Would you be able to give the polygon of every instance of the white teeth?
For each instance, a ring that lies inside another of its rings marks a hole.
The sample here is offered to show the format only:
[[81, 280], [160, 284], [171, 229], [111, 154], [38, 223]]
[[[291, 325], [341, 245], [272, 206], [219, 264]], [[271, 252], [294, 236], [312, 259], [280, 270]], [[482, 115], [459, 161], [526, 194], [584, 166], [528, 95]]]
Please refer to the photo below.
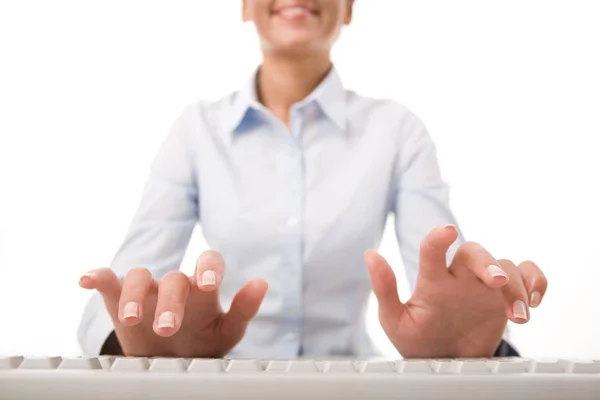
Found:
[[302, 15], [309, 13], [307, 12], [309, 11], [302, 7], [289, 7], [280, 11], [280, 13], [283, 17], [287, 17], [291, 18]]

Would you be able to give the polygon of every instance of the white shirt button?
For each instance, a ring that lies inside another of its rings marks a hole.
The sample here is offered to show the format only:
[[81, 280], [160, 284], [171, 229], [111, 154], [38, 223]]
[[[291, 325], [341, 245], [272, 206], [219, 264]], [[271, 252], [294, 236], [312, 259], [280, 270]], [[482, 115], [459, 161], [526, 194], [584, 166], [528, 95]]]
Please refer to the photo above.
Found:
[[298, 223], [298, 219], [294, 217], [289, 217], [287, 221], [287, 225], [290, 227], [295, 227]]

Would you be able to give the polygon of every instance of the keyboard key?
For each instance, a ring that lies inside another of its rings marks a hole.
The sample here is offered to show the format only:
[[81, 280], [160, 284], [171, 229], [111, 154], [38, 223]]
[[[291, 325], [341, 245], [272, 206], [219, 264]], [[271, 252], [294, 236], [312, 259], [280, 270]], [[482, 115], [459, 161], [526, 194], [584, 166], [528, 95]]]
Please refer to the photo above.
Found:
[[14, 369], [18, 368], [21, 364], [23, 362], [24, 358], [23, 356], [12, 356], [8, 357], [0, 357], [0, 370], [10, 369]]
[[533, 373], [565, 373], [564, 365], [557, 360], [545, 360], [541, 359], [543, 360], [538, 360], [533, 363]]
[[111, 371], [125, 371], [129, 372], [136, 371], [142, 372], [143, 371], [147, 371], [150, 365], [149, 360], [144, 357], [125, 357], [123, 358], [117, 357], [112, 364]]
[[62, 361], [62, 357], [26, 357], [20, 365], [19, 369], [56, 369], [60, 365]]
[[324, 373], [356, 373], [358, 372], [355, 365], [353, 361], [330, 361], [325, 363], [323, 370]]
[[224, 372], [225, 368], [225, 364], [224, 360], [218, 359], [193, 359], [190, 364], [187, 372], [194, 373], [219, 373]]
[[112, 356], [101, 356], [97, 357], [103, 369], [108, 370], [110, 370], [114, 361], [116, 357]]
[[226, 372], [231, 373], [254, 373], [263, 372], [263, 368], [261, 362], [256, 360], [230, 360], [226, 368]]
[[286, 361], [276, 360], [277, 361], [273, 361], [269, 362], [265, 369], [265, 372], [272, 373], [287, 373], [290, 366], [290, 361]]
[[525, 373], [529, 372], [530, 366], [530, 362], [526, 360], [520, 359], [506, 359], [508, 360], [489, 361], [488, 365], [494, 373], [504, 374], [513, 373]]
[[431, 370], [437, 373], [444, 374], [455, 374], [460, 373], [462, 365], [462, 361], [446, 360], [434, 360], [430, 362], [430, 366]]
[[566, 372], [570, 373], [581, 374], [600, 374], [600, 362], [595, 362], [591, 360], [574, 360], [572, 361], [564, 360], [560, 362], [562, 362]]
[[362, 363], [363, 364], [359, 370], [364, 373], [394, 373], [396, 372], [394, 363], [387, 361], [370, 361]]
[[316, 364], [316, 363], [310, 360], [294, 360], [292, 361], [274, 361], [270, 362], [266, 370], [268, 372], [282, 372], [296, 374], [305, 374], [320, 373], [321, 371]]
[[156, 358], [151, 361], [149, 372], [184, 372], [188, 370], [188, 364], [185, 359], [179, 358]]
[[0, 357], [0, 370], [7, 369], [13, 369], [18, 368], [24, 359], [24, 357], [22, 356], [13, 356], [11, 357]]
[[62, 362], [58, 368], [62, 370], [102, 370], [103, 368], [98, 358], [88, 358], [78, 357], [76, 358], [63, 358]]
[[397, 361], [397, 372], [405, 374], [427, 374], [433, 372], [428, 361], [426, 360], [406, 360], [402, 361]]
[[491, 371], [486, 361], [478, 360], [466, 360], [462, 362], [460, 373], [465, 374], [490, 374]]

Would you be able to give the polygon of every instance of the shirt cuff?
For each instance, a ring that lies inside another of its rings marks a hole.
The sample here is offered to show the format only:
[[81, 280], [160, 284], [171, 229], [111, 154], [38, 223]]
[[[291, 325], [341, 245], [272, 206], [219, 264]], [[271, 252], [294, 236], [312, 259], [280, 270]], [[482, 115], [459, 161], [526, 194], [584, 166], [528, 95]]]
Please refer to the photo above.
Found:
[[502, 340], [494, 355], [494, 357], [520, 357], [520, 355], [506, 340]]
[[78, 331], [78, 340], [84, 355], [89, 356], [96, 356], [100, 354], [102, 347], [112, 331], [114, 330], [114, 325], [107, 311], [102, 298], [97, 292], [91, 298], [85, 308]]

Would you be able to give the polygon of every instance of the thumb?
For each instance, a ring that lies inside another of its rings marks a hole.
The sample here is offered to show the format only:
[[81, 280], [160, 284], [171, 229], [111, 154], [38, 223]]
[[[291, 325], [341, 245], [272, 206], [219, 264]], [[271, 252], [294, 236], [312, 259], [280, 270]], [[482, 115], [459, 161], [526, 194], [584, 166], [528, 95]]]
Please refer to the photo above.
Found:
[[404, 310], [404, 306], [399, 299], [396, 277], [392, 269], [387, 262], [381, 255], [374, 251], [367, 251], [365, 254], [365, 259], [373, 290], [379, 305], [380, 322], [385, 326], [386, 321], [396, 321], [401, 315]]
[[447, 225], [443, 227], [434, 229], [421, 242], [419, 258], [419, 275], [424, 278], [433, 280], [447, 275], [447, 262], [446, 258], [450, 247], [456, 240], [458, 236], [458, 230], [452, 225]]
[[222, 333], [229, 336], [244, 331], [249, 323], [255, 316], [258, 312], [268, 288], [267, 282], [261, 279], [253, 279], [244, 285], [233, 298], [229, 311], [223, 316], [222, 325]]
[[102, 269], [93, 270], [83, 275], [80, 279], [79, 284], [82, 288], [90, 290], [97, 290], [103, 298], [106, 308], [114, 322], [115, 321], [119, 321], [118, 315], [120, 295], [121, 295], [121, 282], [112, 270], [108, 268], [100, 268]]

